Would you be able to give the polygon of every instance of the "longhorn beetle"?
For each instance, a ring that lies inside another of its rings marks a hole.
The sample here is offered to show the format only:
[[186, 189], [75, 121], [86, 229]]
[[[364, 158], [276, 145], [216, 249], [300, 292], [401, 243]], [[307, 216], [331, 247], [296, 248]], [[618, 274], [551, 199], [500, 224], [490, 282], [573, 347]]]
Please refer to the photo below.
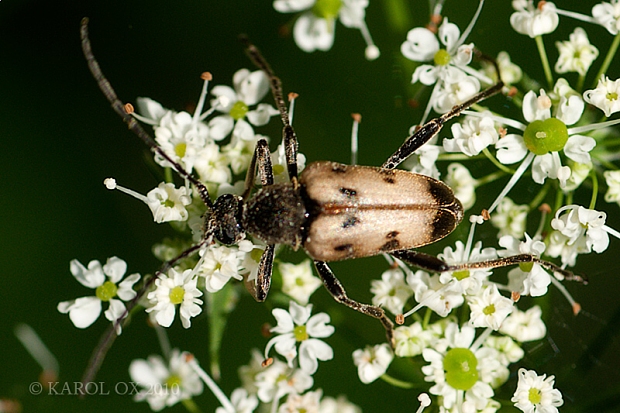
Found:
[[[427, 176], [396, 169], [405, 159], [439, 132], [447, 121], [460, 115], [463, 110], [501, 91], [503, 85], [501, 81], [437, 118], [430, 120], [409, 137], [380, 167], [354, 166], [325, 161], [311, 163], [299, 175], [297, 163], [298, 139], [290, 123], [280, 81], [258, 49], [245, 37], [241, 39], [251, 60], [267, 75], [272, 93], [282, 121], [287, 168], [290, 182], [275, 184], [269, 148], [266, 139], [258, 139], [246, 178], [243, 196], [225, 194], [212, 201], [206, 186], [168, 156], [128, 112], [103, 74], [92, 52], [85, 17], [81, 26], [82, 48], [92, 74], [106, 97], [131, 130], [155, 152], [168, 161], [179, 174], [194, 185], [208, 210], [205, 217], [203, 240], [174, 259], [165, 263], [157, 274], [164, 273], [179, 261], [199, 249], [213, 244], [215, 239], [226, 245], [236, 244], [250, 234], [267, 244], [260, 260], [256, 285], [250, 290], [255, 299], [260, 302], [266, 299], [270, 286], [276, 244], [287, 244], [295, 250], [303, 248], [313, 260], [323, 284], [335, 300], [357, 311], [380, 320], [385, 329], [389, 342], [393, 344], [393, 324], [381, 307], [361, 303], [350, 298], [326, 262], [364, 257], [387, 253], [417, 267], [434, 272], [503, 267], [524, 262], [535, 262], [549, 270], [560, 273], [568, 278], [575, 278], [571, 272], [531, 255], [524, 254], [486, 261], [451, 265], [433, 256], [412, 249], [435, 242], [451, 233], [462, 220], [464, 208], [446, 184]], [[113, 339], [113, 329], [109, 336], [104, 336], [90, 363], [90, 374], [94, 375]], [[257, 172], [263, 188], [252, 193]], [[132, 306], [153, 282], [154, 276], [128, 307]]]

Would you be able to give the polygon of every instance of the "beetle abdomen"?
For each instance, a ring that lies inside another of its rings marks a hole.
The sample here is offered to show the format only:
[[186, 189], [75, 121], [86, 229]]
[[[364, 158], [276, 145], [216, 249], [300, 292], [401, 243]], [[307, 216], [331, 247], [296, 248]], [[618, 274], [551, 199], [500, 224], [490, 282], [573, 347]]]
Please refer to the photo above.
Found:
[[331, 162], [317, 162], [309, 165], [303, 172], [300, 179], [307, 197], [315, 206], [311, 209], [303, 246], [315, 260], [332, 261], [376, 255], [382, 252], [416, 248], [436, 241], [451, 233], [462, 219], [463, 212], [461, 204], [455, 197], [451, 189], [442, 182], [429, 177], [401, 170], [390, 170], [374, 167], [352, 166]]

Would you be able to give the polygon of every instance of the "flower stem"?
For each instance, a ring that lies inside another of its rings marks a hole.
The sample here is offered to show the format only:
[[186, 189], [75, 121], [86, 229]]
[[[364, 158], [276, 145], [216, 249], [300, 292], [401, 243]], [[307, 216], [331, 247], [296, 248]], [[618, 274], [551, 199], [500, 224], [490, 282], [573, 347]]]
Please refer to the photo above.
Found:
[[610, 65], [610, 64], [614, 57], [620, 44], [620, 31], [614, 38], [613, 42], [609, 49], [605, 59], [594, 80], [593, 88], [595, 88], [598, 81], [601, 77], [606, 72]]
[[589, 209], [594, 209], [596, 205], [596, 202], [598, 194], [598, 187], [599, 187], [597, 174], [596, 173], [594, 169], [590, 170], [590, 174], [592, 181], [592, 195], [589, 207]]
[[511, 169], [502, 164], [492, 155], [488, 149], [489, 148], [484, 148], [483, 151], [484, 155], [499, 169], [504, 172], [508, 174], [514, 174], [514, 170]]
[[409, 382], [403, 381], [392, 377], [387, 374], [383, 374], [380, 378], [389, 384], [393, 385], [394, 387], [398, 387], [404, 389], [410, 389], [414, 387], [414, 384]]
[[548, 192], [549, 188], [550, 190], [550, 184], [547, 180], [541, 189], [536, 196], [528, 205], [529, 210], [531, 211], [538, 207], [545, 197]]
[[506, 172], [502, 171], [497, 171], [492, 173], [478, 179], [476, 179], [476, 187], [481, 186], [494, 181], [504, 176]]
[[539, 35], [535, 37], [536, 44], [538, 49], [546, 79], [550, 90], [553, 86], [553, 79], [551, 71], [545, 49], [543, 41], [542, 36]]

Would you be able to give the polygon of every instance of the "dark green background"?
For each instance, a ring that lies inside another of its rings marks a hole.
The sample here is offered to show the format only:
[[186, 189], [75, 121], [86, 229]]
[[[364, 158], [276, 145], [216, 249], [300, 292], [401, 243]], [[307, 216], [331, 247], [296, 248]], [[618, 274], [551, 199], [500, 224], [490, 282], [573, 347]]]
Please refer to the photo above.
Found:
[[[196, 102], [201, 86], [198, 75], [206, 69], [214, 74], [214, 84], [229, 84], [236, 69], [251, 66], [236, 39], [243, 32], [259, 45], [284, 83], [285, 90], [300, 93], [294, 120], [302, 152], [311, 160], [349, 161], [350, 112], [362, 113], [359, 164], [378, 165], [402, 142], [410, 125], [418, 122], [421, 113], [407, 105], [409, 79], [414, 68], [399, 57], [399, 48], [408, 29], [425, 24], [428, 18], [426, 1], [407, 1], [402, 27], [388, 21], [387, 9], [401, 2], [373, 0], [367, 11], [369, 28], [383, 54], [377, 62], [367, 62], [363, 56], [364, 45], [359, 32], [337, 25], [335, 45], [329, 53], [302, 53], [290, 38], [278, 33], [293, 17], [275, 12], [270, 1], [31, 1], [1, 0], [0, 5], [0, 201], [1, 205], [0, 396], [19, 399], [27, 412], [111, 411], [149, 411], [147, 404], [135, 404], [130, 397], [104, 396], [79, 400], [73, 396], [30, 396], [27, 386], [38, 378], [39, 368], [14, 337], [12, 330], [17, 322], [29, 323], [40, 335], [61, 363], [60, 382], [77, 382], [107, 322], [100, 320], [86, 331], [77, 330], [56, 308], [57, 303], [89, 293], [68, 273], [69, 260], [76, 258], [84, 262], [116, 255], [128, 261], [130, 272], [150, 273], [158, 266], [150, 251], [151, 245], [170, 232], [168, 226], [154, 224], [147, 208], [129, 197], [107, 191], [101, 181], [112, 175], [122, 184], [144, 194], [158, 183], [144, 163], [145, 149], [110, 109], [90, 75], [80, 50], [79, 25], [81, 18], [88, 15], [94, 52], [122, 100], [134, 101], [136, 96], [148, 96], [177, 111]], [[545, 303], [549, 338], [529, 346], [523, 365], [556, 376], [557, 386], [564, 393], [565, 411], [597, 411], [618, 409], [620, 376], [618, 240], [614, 239], [605, 255], [579, 257], [577, 270], [590, 276], [590, 285], [566, 285], [585, 309], [576, 319], [555, 289]], [[337, 326], [344, 316], [350, 322], [327, 341], [335, 347], [335, 360], [320, 365], [315, 384], [331, 396], [343, 393], [367, 411], [415, 411], [418, 391], [394, 389], [382, 382], [364, 386], [357, 379], [350, 353], [355, 349], [385, 340], [379, 324], [335, 305], [323, 290], [314, 295], [316, 310], [329, 312]], [[516, 34], [509, 26], [510, 1], [489, 1], [470, 40], [491, 56], [504, 49], [535, 78], [543, 78], [533, 40]], [[247, 294], [231, 317], [224, 339], [222, 388], [228, 395], [239, 383], [235, 368], [249, 360], [251, 347], [264, 347], [259, 324], [273, 321], [266, 306], [256, 304]], [[153, 332], [138, 321], [113, 346], [97, 379], [109, 384], [128, 380], [128, 362], [160, 351]], [[382, 258], [333, 264], [352, 297], [370, 301], [369, 284], [386, 268]], [[189, 332], [175, 326], [169, 330], [173, 345], [193, 352], [207, 363], [207, 323], [197, 321]], [[466, 26], [478, 2], [446, 1], [445, 14], [462, 28]], [[611, 37], [604, 29], [583, 24], [594, 42], [603, 52]], [[601, 195], [598, 207], [609, 212], [609, 224], [620, 229], [617, 205], [605, 205]], [[555, 39], [565, 40], [576, 23], [562, 17]], [[218, 405], [207, 391], [196, 401], [209, 413]], [[537, 187], [534, 183], [513, 196], [519, 202], [528, 202]], [[588, 2], [565, 1], [561, 7], [588, 12]], [[276, 142], [280, 135], [275, 119], [268, 131]], [[551, 41], [546, 41], [552, 63], [558, 54]], [[616, 58], [608, 75], [617, 79], [619, 72]], [[479, 201], [474, 211], [488, 205], [489, 199]], [[481, 192], [495, 193], [502, 183]], [[480, 167], [473, 167], [475, 177], [484, 174]], [[435, 253], [448, 243], [426, 249]], [[506, 106], [506, 114], [519, 112]], [[590, 198], [577, 198], [585, 206]]]

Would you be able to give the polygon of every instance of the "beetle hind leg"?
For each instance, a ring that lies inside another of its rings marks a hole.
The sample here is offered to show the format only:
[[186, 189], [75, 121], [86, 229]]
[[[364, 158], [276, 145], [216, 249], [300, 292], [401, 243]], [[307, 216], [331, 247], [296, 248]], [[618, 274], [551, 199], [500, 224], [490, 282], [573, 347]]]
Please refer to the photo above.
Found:
[[389, 343], [394, 347], [394, 324], [387, 316], [382, 308], [375, 306], [361, 303], [349, 298], [344, 288], [333, 272], [329, 267], [325, 261], [314, 261], [316, 267], [320, 277], [324, 285], [328, 291], [337, 302], [341, 303], [354, 310], [377, 319], [381, 322], [386, 331], [386, 335]]

